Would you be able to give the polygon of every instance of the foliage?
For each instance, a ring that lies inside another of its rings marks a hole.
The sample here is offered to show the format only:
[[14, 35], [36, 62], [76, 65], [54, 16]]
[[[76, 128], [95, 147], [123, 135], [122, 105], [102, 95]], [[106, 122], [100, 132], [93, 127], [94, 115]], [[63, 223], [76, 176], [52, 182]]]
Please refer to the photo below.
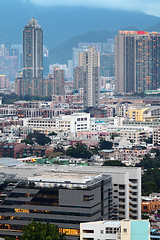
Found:
[[148, 169], [144, 174], [142, 177], [142, 195], [147, 195], [147, 196], [151, 193], [156, 192], [160, 192], [160, 170], [158, 169]]
[[156, 153], [156, 156], [157, 158], [160, 157], [160, 150], [157, 148], [153, 148], [151, 151], [151, 153]]
[[54, 152], [50, 152], [47, 157], [48, 157], [49, 161], [50, 160], [59, 156], [62, 156], [64, 154], [61, 152], [56, 152], [52, 151]]
[[149, 144], [152, 144], [153, 142], [152, 136], [148, 138], [143, 140], [145, 142]]
[[56, 134], [54, 131], [50, 133], [49, 132], [48, 136], [57, 136], [57, 132]]
[[90, 147], [90, 151], [94, 154], [92, 155], [98, 155], [99, 151], [99, 147], [95, 146], [97, 147], [94, 147], [92, 150]]
[[143, 159], [139, 164], [136, 164], [136, 167], [143, 167], [144, 169], [155, 168], [159, 168], [160, 166], [160, 156], [159, 156], [156, 154], [155, 158], [151, 158], [151, 155], [150, 154], [146, 154]]
[[142, 219], [149, 219], [149, 216], [146, 214], [142, 213], [141, 218]]
[[1, 97], [2, 95], [3, 99], [3, 103], [6, 104], [12, 104], [17, 101], [21, 100], [32, 101], [32, 100], [43, 101], [43, 100], [45, 101], [49, 101], [51, 100], [51, 96], [47, 97], [32, 96], [28, 95], [24, 96], [17, 96], [17, 95], [13, 93], [11, 94], [0, 94]]
[[76, 143], [76, 145], [74, 146], [69, 147], [66, 152], [66, 155], [77, 158], [81, 158], [90, 159], [92, 155], [92, 152], [88, 150], [87, 151], [87, 146], [84, 144], [80, 143]]
[[21, 142], [25, 142], [26, 144], [30, 143], [28, 144], [33, 144], [34, 142], [34, 141], [38, 143], [38, 144], [42, 146], [43, 145], [48, 144], [52, 141], [51, 140], [50, 138], [45, 136], [45, 134], [40, 133], [36, 131], [32, 132], [34, 133], [29, 133], [26, 139], [25, 139]]
[[13, 240], [18, 238], [6, 237], [5, 240]]
[[54, 152], [62, 152], [64, 155], [65, 151], [63, 147], [63, 145], [59, 144], [56, 144], [58, 145], [54, 148]]
[[107, 141], [103, 138], [101, 138], [99, 144], [101, 150], [104, 149], [112, 149], [113, 145], [113, 143], [109, 141]]
[[119, 137], [120, 135], [116, 133], [112, 133], [111, 135], [111, 139], [114, 140], [115, 137]]
[[120, 161], [118, 160], [108, 160], [109, 161], [105, 161], [103, 164], [103, 166], [125, 166], [125, 167], [127, 166]]
[[50, 152], [47, 157], [50, 159], [55, 158], [57, 157], [65, 154], [65, 149], [64, 151], [63, 145], [59, 144], [57, 144], [57, 145], [54, 149], [54, 151]]
[[32, 145], [34, 144], [33, 140], [31, 138], [27, 138], [21, 141], [21, 142], [26, 144], [27, 146], [27, 144]]
[[34, 221], [33, 222], [25, 226], [24, 226], [23, 230], [23, 234], [21, 238], [21, 240], [64, 240], [65, 238], [64, 234], [61, 234], [59, 231], [59, 230], [58, 226], [51, 224], [47, 222], [46, 224], [38, 223]]

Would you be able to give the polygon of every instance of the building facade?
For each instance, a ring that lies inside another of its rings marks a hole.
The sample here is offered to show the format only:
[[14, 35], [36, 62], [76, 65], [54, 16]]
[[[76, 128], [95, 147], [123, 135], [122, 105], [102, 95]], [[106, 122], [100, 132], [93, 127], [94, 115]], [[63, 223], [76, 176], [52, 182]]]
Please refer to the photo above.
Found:
[[[74, 168], [69, 166], [65, 167], [65, 171], [70, 172], [77, 172], [85, 174], [92, 173], [101, 173], [106, 174], [112, 176], [113, 198], [114, 209], [114, 213], [113, 217], [121, 220], [124, 219], [141, 219], [141, 168], [127, 167], [107, 167], [89, 166], [81, 167], [75, 166]], [[63, 166], [60, 166], [61, 170], [63, 169]]]
[[84, 105], [86, 108], [91, 107], [99, 107], [99, 95], [100, 95], [99, 90], [99, 86], [100, 66], [100, 53], [95, 51], [95, 49], [91, 47], [87, 47], [89, 48], [83, 52], [79, 54], [79, 66], [83, 68], [82, 70], [83, 72], [84, 92]]
[[116, 90], [119, 93], [135, 93], [133, 92], [139, 93], [144, 92], [147, 90], [157, 90], [160, 86], [160, 69], [159, 71], [160, 53], [159, 47], [160, 41], [160, 34], [156, 32], [151, 33], [143, 31], [119, 31], [119, 35], [115, 36], [115, 68]]
[[78, 173], [74, 173], [69, 175], [65, 173], [58, 173], [54, 172], [47, 173], [46, 173], [35, 176], [29, 177], [27, 181], [20, 182], [15, 180], [4, 184], [0, 195], [1, 200], [0, 221], [0, 236], [21, 236], [23, 226], [29, 224], [32, 220], [39, 221], [44, 223], [48, 222], [52, 224], [58, 225], [61, 232], [66, 234], [68, 239], [78, 239], [80, 234], [80, 223], [85, 222], [106, 219], [111, 219], [112, 215], [112, 194], [111, 177], [106, 175], [90, 174], [86, 176]]
[[33, 78], [39, 78], [39, 79], [43, 78], [43, 33], [42, 29], [38, 24], [37, 20], [35, 20], [32, 16], [32, 18], [24, 28], [23, 35], [23, 77], [28, 79]]
[[93, 240], [95, 239], [108, 240], [149, 240], [150, 238], [150, 224], [148, 220], [123, 220], [121, 221], [101, 221], [97, 222], [82, 223], [80, 226], [80, 240], [84, 240], [88, 239]]
[[15, 91], [17, 95], [29, 95], [42, 96], [43, 94], [43, 32], [42, 28], [38, 24], [37, 20], [35, 20], [32, 16], [32, 18], [24, 28], [23, 33], [23, 77], [15, 80]]

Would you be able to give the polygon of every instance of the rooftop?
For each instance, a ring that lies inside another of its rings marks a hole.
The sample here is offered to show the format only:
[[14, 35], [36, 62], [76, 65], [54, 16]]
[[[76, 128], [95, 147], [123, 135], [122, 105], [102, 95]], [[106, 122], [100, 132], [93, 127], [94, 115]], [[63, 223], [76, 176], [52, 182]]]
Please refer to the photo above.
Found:
[[[64, 173], [67, 175], [71, 175], [76, 172], [76, 173], [80, 175], [84, 173], [85, 175], [89, 176], [92, 174], [98, 175], [99, 174], [105, 174], [110, 175], [110, 173], [113, 174], [118, 175], [116, 176], [123, 174], [129, 174], [132, 179], [136, 179], [137, 175], [141, 174], [141, 168], [129, 167], [122, 167], [102, 166], [79, 166], [49, 165], [31, 165], [27, 164], [25, 165], [20, 165], [8, 167], [6, 166], [2, 167], [0, 172], [7, 174], [15, 174], [17, 179], [21, 179], [25, 180], [29, 178], [30, 177], [36, 177], [45, 176], [45, 174], [48, 174], [48, 177], [52, 172], [59, 173]], [[95, 176], [93, 175], [91, 175], [91, 176]]]
[[100, 175], [93, 173], [87, 174], [87, 175], [83, 173], [70, 173], [70, 174], [62, 172], [57, 172], [51, 171], [53, 172], [46, 172], [42, 174], [28, 178], [29, 181], [37, 183], [52, 183], [57, 185], [58, 186], [77, 187], [87, 187], [93, 185], [98, 182], [109, 177], [109, 176], [102, 174], [98, 174]]

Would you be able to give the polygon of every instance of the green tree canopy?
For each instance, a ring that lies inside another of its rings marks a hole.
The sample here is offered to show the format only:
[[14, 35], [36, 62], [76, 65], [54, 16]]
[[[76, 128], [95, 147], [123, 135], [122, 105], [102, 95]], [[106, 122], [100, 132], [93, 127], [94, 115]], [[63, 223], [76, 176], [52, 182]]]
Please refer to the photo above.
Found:
[[38, 223], [34, 221], [33, 222], [25, 226], [24, 226], [23, 230], [23, 234], [21, 238], [21, 240], [63, 240], [65, 239], [65, 235], [60, 233], [57, 225], [54, 225], [49, 223], [43, 224], [39, 222], [40, 223]]
[[38, 144], [42, 146], [43, 145], [47, 144], [51, 142], [51, 139], [50, 138], [45, 136], [45, 134], [37, 132], [37, 131], [32, 132], [34, 133], [29, 133], [26, 139], [25, 139], [21, 142], [25, 142], [27, 144], [33, 144], [34, 142], [34, 141], [38, 143]]
[[160, 156], [156, 155], [158, 154], [158, 152], [157, 150], [155, 158], [151, 158], [151, 155], [150, 154], [146, 154], [143, 159], [139, 164], [136, 164], [136, 167], [143, 167], [144, 169], [155, 168], [159, 168], [160, 166]]
[[145, 171], [145, 172], [142, 176], [142, 195], [149, 195], [151, 193], [156, 192], [160, 192], [160, 170], [156, 168], [154, 169], [147, 169], [147, 171]]
[[87, 146], [85, 144], [81, 143], [76, 143], [76, 145], [74, 146], [69, 147], [66, 152], [66, 155], [77, 158], [81, 158], [90, 159], [92, 155], [92, 152], [88, 150], [87, 151]]
[[99, 144], [101, 150], [104, 149], [112, 149], [113, 145], [114, 144], [110, 141], [107, 141], [103, 138], [101, 138]]
[[57, 136], [57, 132], [56, 134], [54, 131], [50, 133], [49, 132], [48, 136]]

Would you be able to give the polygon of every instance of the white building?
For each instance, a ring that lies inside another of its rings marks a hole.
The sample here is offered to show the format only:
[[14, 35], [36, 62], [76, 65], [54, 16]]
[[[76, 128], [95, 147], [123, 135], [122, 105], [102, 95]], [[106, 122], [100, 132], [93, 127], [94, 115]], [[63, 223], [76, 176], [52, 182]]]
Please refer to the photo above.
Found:
[[157, 144], [160, 145], [160, 128], [155, 128], [153, 134], [153, 144]]
[[46, 118], [37, 118], [25, 119], [24, 122], [26, 126], [30, 127], [34, 130], [40, 131], [45, 133], [47, 134], [54, 131], [54, 132], [58, 133], [57, 132], [63, 131], [67, 133], [71, 133], [74, 136], [77, 132], [86, 131], [90, 130], [90, 114], [88, 113], [75, 113], [71, 115], [63, 115], [60, 117], [56, 117], [52, 119]]
[[121, 221], [99, 221], [95, 222], [81, 223], [80, 226], [80, 240], [131, 240], [149, 240], [150, 238], [150, 224], [148, 220], [123, 220]]
[[96, 239], [94, 240], [118, 240], [120, 235], [120, 230], [121, 222], [119, 221], [99, 221], [97, 222], [93, 222], [81, 223], [80, 226], [80, 240], [84, 240], [88, 239], [92, 240]]

